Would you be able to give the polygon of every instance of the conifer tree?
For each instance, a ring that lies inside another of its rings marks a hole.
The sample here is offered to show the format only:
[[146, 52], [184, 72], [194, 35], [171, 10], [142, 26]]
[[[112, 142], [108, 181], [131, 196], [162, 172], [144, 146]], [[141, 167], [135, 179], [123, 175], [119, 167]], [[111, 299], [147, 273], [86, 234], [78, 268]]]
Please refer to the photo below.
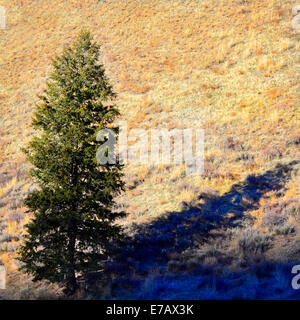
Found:
[[104, 67], [99, 62], [99, 46], [94, 42], [90, 33], [82, 30], [78, 39], [64, 49], [63, 53], [52, 60], [53, 71], [46, 83], [46, 87], [36, 107], [32, 123], [38, 133], [29, 143], [24, 151], [32, 167], [30, 175], [38, 187], [26, 197], [25, 204], [29, 212], [33, 212], [33, 218], [26, 226], [24, 242], [19, 251], [19, 258], [22, 263], [21, 269], [32, 275], [35, 281], [44, 279], [64, 284], [66, 294], [74, 294], [78, 287], [78, 274], [99, 269], [101, 265], [112, 253], [112, 244], [122, 238], [122, 229], [114, 221], [125, 214], [116, 209], [115, 197], [125, 189], [122, 179], [122, 165], [118, 163], [100, 165], [96, 158], [97, 150], [102, 142], [96, 140], [98, 131], [109, 126], [118, 136], [118, 128], [112, 124], [119, 112], [114, 103], [115, 94], [105, 75]]

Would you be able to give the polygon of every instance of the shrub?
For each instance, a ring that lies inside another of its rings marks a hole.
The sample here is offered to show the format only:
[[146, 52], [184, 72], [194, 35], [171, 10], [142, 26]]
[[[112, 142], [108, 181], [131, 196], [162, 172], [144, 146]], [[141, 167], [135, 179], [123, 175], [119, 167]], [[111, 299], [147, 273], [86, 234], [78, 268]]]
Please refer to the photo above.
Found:
[[273, 159], [282, 157], [282, 151], [280, 146], [274, 145], [270, 145], [272, 146], [267, 146], [263, 149], [262, 149], [260, 153], [263, 159], [269, 161], [273, 160]]
[[286, 250], [286, 253], [287, 259], [291, 261], [295, 261], [300, 259], [300, 239], [296, 239]]
[[199, 189], [196, 187], [183, 181], [183, 182], [179, 183], [177, 187], [178, 191], [185, 191], [185, 190], [195, 194], [199, 192]]
[[252, 228], [248, 228], [244, 230], [238, 235], [238, 247], [244, 256], [245, 257], [253, 255], [262, 254], [270, 248], [272, 243], [271, 241], [272, 237], [264, 233], [258, 231]]
[[3, 231], [0, 235], [0, 243], [3, 242], [9, 242], [13, 240], [18, 241], [19, 239], [19, 237], [13, 235], [5, 231]]
[[18, 248], [18, 244], [14, 243], [6, 242], [2, 243], [0, 245], [0, 251], [6, 252], [10, 251], [12, 252], [14, 251]]
[[291, 234], [295, 232], [295, 228], [289, 223], [287, 222], [282, 225], [280, 225], [274, 229], [275, 233], [279, 235], [286, 235]]
[[286, 207], [286, 211], [285, 209], [286, 214], [296, 217], [298, 217], [300, 214], [300, 204], [298, 203], [296, 204], [295, 204], [287, 208]]
[[286, 140], [286, 146], [294, 145], [298, 146], [300, 143], [300, 137], [299, 135], [295, 135]]
[[277, 210], [271, 212], [264, 217], [262, 223], [262, 227], [268, 227], [270, 231], [274, 229], [274, 228], [282, 225], [285, 224], [288, 218], [288, 216], [287, 215], [282, 213]]
[[14, 211], [9, 214], [9, 218], [8, 218], [10, 222], [12, 222], [16, 221], [17, 223], [21, 223], [20, 222], [24, 217], [24, 212], [20, 210], [15, 210], [17, 211]]

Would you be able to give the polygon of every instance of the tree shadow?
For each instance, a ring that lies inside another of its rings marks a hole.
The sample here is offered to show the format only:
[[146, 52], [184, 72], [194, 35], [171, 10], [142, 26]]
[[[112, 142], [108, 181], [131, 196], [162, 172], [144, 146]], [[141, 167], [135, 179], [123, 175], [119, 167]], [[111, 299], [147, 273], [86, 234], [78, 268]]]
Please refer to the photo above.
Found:
[[245, 212], [259, 208], [259, 201], [264, 193], [271, 191], [279, 191], [283, 189], [285, 184], [290, 179], [290, 174], [293, 168], [298, 162], [294, 161], [287, 164], [278, 164], [273, 170], [269, 170], [260, 175], [249, 175], [243, 182], [233, 185], [230, 191], [221, 196], [210, 194], [201, 193], [198, 197], [196, 203], [189, 204], [185, 203], [182, 212], [171, 212], [157, 219], [150, 224], [144, 224], [135, 227], [134, 235], [123, 248], [116, 260], [121, 264], [125, 262], [133, 266], [137, 270], [145, 271], [155, 265], [162, 264], [167, 261], [167, 255], [173, 252], [179, 253], [188, 248], [193, 247], [195, 240], [199, 243], [204, 242], [211, 236], [211, 231], [222, 228], [235, 227], [239, 225], [243, 219]]
[[[211, 193], [201, 193], [193, 203], [184, 203], [182, 211], [168, 213], [149, 224], [140, 225], [133, 227], [132, 234], [121, 247], [114, 259], [106, 263], [104, 273], [109, 277], [118, 279], [118, 287], [124, 278], [124, 283], [128, 283], [128, 279], [140, 281], [153, 273], [153, 270], [167, 270], [167, 265], [172, 255], [179, 255], [187, 249], [198, 247], [217, 237], [220, 230], [233, 229], [241, 225], [246, 219], [251, 219], [247, 212], [258, 208], [261, 197], [267, 192], [273, 191], [278, 192], [284, 192], [284, 187], [286, 183], [290, 178], [291, 172], [298, 161], [293, 161], [287, 164], [278, 164], [275, 168], [260, 175], [250, 175], [242, 182], [233, 185], [230, 191], [221, 196]], [[225, 234], [221, 232], [221, 237]]]

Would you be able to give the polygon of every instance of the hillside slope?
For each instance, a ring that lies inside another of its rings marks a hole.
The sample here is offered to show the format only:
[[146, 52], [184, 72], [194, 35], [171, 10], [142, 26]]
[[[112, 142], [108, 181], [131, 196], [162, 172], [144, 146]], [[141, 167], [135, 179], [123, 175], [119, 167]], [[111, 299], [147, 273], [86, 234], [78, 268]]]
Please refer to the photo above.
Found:
[[[300, 132], [299, 127], [299, 48], [299, 31], [293, 30], [291, 25], [293, 1], [273, 1], [254, 0], [248, 1], [226, 0], [215, 1], [203, 0], [199, 1], [113, 0], [104, 1], [88, 0], [49, 1], [31, 0], [0, 0], [7, 12], [7, 25], [5, 30], [0, 30], [1, 51], [0, 56], [0, 228], [0, 256], [9, 273], [9, 292], [18, 291], [23, 286], [18, 281], [17, 264], [14, 251], [21, 238], [24, 223], [30, 218], [22, 204], [22, 199], [33, 188], [27, 176], [28, 166], [20, 149], [31, 136], [30, 120], [37, 94], [44, 88], [46, 78], [51, 66], [51, 58], [76, 36], [82, 27], [90, 29], [101, 46], [103, 63], [118, 95], [118, 104], [122, 114], [122, 120], [127, 120], [130, 128], [205, 128], [205, 173], [201, 176], [186, 176], [184, 166], [167, 165], [158, 167], [129, 165], [125, 168], [128, 191], [118, 200], [130, 214], [122, 223], [129, 225], [147, 224], [171, 212], [181, 212], [183, 204], [190, 207], [198, 204], [199, 195], [222, 197], [232, 190], [233, 185], [244, 183], [249, 175], [260, 176], [279, 165], [289, 165], [299, 157]], [[289, 218], [289, 224], [298, 227], [300, 180], [297, 172], [298, 164], [294, 164], [289, 177], [281, 182], [281, 193], [272, 188], [265, 188], [254, 206], [247, 208], [247, 215], [253, 216], [252, 227], [272, 235], [265, 222], [266, 215], [275, 211], [267, 208], [279, 208], [279, 215], [284, 214], [285, 210], [298, 213]], [[298, 233], [283, 238], [282, 233], [274, 241], [275, 249], [287, 241], [295, 242], [298, 238]], [[234, 217], [237, 213], [227, 211], [228, 217]]]

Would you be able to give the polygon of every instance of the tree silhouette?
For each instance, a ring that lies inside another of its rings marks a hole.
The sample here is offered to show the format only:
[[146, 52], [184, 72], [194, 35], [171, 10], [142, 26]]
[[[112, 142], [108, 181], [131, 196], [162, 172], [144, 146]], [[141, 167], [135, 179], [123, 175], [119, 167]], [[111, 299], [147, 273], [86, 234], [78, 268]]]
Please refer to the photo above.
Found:
[[23, 263], [21, 269], [32, 275], [35, 281], [45, 279], [50, 281], [63, 283], [67, 294], [74, 294], [78, 287], [77, 276], [86, 272], [99, 269], [102, 263], [113, 253], [112, 244], [122, 238], [122, 229], [115, 222], [116, 218], [124, 216], [124, 212], [115, 210], [115, 197], [125, 189], [122, 179], [122, 164], [99, 164], [96, 159], [97, 150], [101, 142], [96, 140], [98, 131], [109, 126], [118, 136], [118, 128], [112, 125], [119, 112], [114, 103], [115, 94], [105, 75], [103, 66], [98, 61], [100, 47], [93, 42], [91, 34], [82, 30], [77, 40], [71, 45], [66, 47], [61, 55], [53, 59], [53, 71], [47, 82], [47, 86], [40, 98], [33, 119], [33, 126], [39, 133], [30, 142], [24, 151], [33, 167], [29, 173], [39, 187], [25, 198], [25, 203], [29, 212], [33, 212], [33, 219], [26, 226], [24, 242], [19, 251], [20, 259]]

